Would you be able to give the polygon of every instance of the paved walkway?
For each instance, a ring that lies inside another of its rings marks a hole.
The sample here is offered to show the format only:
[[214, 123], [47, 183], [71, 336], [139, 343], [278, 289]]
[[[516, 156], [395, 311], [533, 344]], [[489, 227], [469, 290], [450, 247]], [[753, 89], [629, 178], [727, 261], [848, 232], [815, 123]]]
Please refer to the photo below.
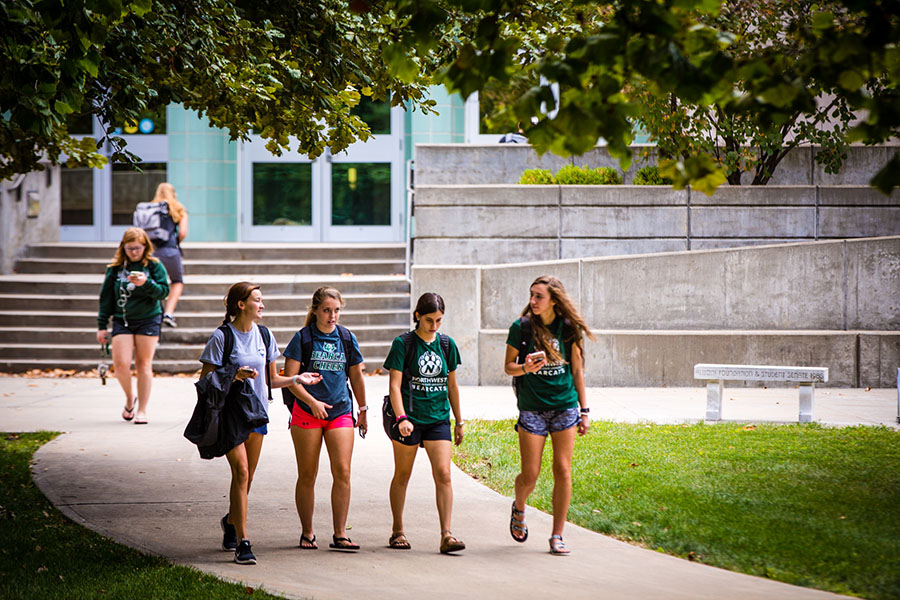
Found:
[[[295, 467], [290, 437], [284, 426], [288, 412], [279, 404], [271, 406], [274, 418], [251, 494], [249, 527], [259, 565], [242, 567], [231, 562], [231, 554], [221, 551], [218, 520], [227, 510], [228, 466], [224, 459], [205, 462], [181, 435], [196, 399], [190, 378], [156, 378], [149, 426], [137, 426], [120, 420], [121, 392], [113, 380], [104, 388], [94, 379], [38, 379], [4, 378], [0, 402], [0, 429], [7, 431], [56, 430], [67, 432], [38, 451], [33, 469], [40, 489], [70, 518], [121, 542], [228, 579], [295, 598], [464, 598], [543, 597], [562, 593], [567, 598], [765, 599], [838, 597], [833, 595], [722, 570], [649, 551], [570, 525], [565, 537], [574, 554], [566, 559], [547, 554], [550, 516], [528, 509], [531, 538], [523, 545], [511, 541], [507, 528], [510, 500], [486, 488], [454, 468], [454, 531], [470, 548], [456, 557], [438, 554], [439, 535], [432, 480], [422, 452], [407, 493], [406, 530], [414, 550], [403, 552], [386, 548], [391, 522], [387, 491], [392, 471], [390, 446], [375, 412], [369, 437], [358, 441], [353, 460], [353, 491], [348, 534], [364, 548], [357, 555], [328, 552], [330, 478], [324, 452], [317, 492], [316, 523], [321, 550], [307, 551], [297, 548], [300, 524], [293, 505]], [[666, 422], [691, 421], [702, 418], [706, 391], [698, 389], [592, 389], [589, 396], [594, 418]], [[817, 390], [816, 418], [835, 423], [897, 424], [895, 390]], [[735, 389], [728, 392], [725, 416], [761, 420], [789, 420], [797, 416], [796, 390]], [[466, 418], [513, 416], [514, 404], [508, 387], [472, 387], [461, 390]], [[376, 408], [387, 385], [385, 377], [366, 378], [370, 403]]]

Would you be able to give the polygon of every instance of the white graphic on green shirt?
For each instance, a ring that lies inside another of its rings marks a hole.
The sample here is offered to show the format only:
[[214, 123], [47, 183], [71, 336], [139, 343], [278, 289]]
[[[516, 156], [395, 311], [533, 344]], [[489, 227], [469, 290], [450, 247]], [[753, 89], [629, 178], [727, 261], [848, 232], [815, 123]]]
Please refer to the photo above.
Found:
[[419, 369], [420, 377], [412, 376], [410, 383], [412, 390], [428, 393], [447, 391], [447, 377], [440, 376], [443, 371], [443, 361], [440, 356], [431, 350], [427, 350], [419, 358], [417, 362]]
[[[554, 363], [547, 362], [538, 372], [539, 375], [548, 376], [554, 376], [563, 375], [566, 371], [566, 364], [565, 359]], [[551, 338], [551, 344], [556, 352], [560, 352], [560, 345], [557, 338]]]

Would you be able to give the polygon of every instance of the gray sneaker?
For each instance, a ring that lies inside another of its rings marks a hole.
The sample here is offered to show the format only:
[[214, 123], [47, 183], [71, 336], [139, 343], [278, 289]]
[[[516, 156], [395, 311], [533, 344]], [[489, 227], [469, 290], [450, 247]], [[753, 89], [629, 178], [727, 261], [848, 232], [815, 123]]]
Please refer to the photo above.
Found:
[[251, 550], [251, 545], [249, 541], [245, 539], [240, 541], [240, 542], [235, 550], [234, 558], [234, 562], [238, 564], [244, 564], [253, 565], [257, 564], [256, 559]]
[[168, 314], [164, 314], [162, 318], [162, 323], [167, 326], [171, 328], [177, 328], [177, 323], [174, 317]]

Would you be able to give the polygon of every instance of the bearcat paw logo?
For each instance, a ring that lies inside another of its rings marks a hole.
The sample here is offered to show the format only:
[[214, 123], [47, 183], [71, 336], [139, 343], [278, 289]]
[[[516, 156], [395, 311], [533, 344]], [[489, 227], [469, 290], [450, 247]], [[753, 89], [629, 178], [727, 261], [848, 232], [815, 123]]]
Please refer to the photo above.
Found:
[[418, 358], [419, 373], [423, 377], [434, 377], [440, 374], [442, 370], [442, 359], [438, 355], [431, 351], [427, 351]]

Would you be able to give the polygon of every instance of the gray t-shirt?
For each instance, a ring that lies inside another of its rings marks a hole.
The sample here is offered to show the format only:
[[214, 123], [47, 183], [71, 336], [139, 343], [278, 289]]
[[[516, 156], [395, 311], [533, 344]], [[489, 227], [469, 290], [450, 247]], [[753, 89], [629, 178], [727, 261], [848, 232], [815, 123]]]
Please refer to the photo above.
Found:
[[[225, 362], [242, 366], [248, 366], [257, 370], [259, 374], [256, 378], [251, 380], [253, 389], [261, 401], [267, 405], [268, 391], [265, 376], [267, 365], [276, 360], [280, 356], [274, 336], [271, 334], [269, 348], [264, 347], [262, 336], [257, 325], [253, 324], [250, 332], [240, 332], [230, 322], [228, 325], [234, 334], [234, 346], [230, 358]], [[224, 333], [217, 328], [210, 337], [200, 357], [200, 361], [218, 367], [223, 365], [222, 358], [224, 342]]]

